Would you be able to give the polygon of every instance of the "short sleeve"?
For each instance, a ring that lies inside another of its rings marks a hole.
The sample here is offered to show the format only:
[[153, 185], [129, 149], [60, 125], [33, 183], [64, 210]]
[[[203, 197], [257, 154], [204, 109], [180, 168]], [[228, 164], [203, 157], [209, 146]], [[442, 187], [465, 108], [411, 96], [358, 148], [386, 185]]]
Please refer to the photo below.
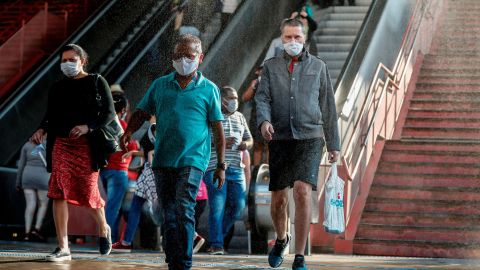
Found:
[[137, 141], [132, 141], [132, 142], [128, 144], [128, 150], [130, 151], [134, 151], [139, 150], [139, 145]]
[[141, 100], [137, 106], [137, 109], [141, 110], [151, 115], [153, 115], [156, 113], [155, 94], [157, 87], [157, 80], [150, 85], [150, 86], [146, 93]]
[[211, 97], [209, 106], [208, 111], [208, 120], [211, 122], [222, 121], [223, 119], [223, 115], [221, 111], [220, 94], [220, 90], [216, 87], [215, 86], [212, 92], [212, 97]]

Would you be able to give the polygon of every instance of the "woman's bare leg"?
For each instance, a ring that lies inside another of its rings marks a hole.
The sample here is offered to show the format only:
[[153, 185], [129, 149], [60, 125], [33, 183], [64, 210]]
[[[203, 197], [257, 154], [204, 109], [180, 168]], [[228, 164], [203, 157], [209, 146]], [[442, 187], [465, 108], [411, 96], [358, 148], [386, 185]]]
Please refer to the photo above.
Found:
[[59, 247], [63, 250], [68, 250], [68, 206], [66, 200], [60, 199], [54, 199], [53, 206], [53, 213], [55, 224], [58, 243]]

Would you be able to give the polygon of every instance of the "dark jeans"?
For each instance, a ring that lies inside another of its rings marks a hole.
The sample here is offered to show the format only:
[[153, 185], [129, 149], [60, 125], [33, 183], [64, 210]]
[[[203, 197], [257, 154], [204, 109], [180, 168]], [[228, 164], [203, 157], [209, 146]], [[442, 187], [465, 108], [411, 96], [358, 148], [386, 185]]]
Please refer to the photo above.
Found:
[[201, 170], [193, 167], [186, 167], [182, 168], [153, 168], [157, 189], [157, 193], [162, 207], [164, 219], [163, 222], [163, 233], [165, 241], [165, 248], [166, 260], [170, 270], [181, 270], [190, 269], [192, 265], [192, 250], [195, 227], [194, 215], [197, 195], [201, 180], [204, 174]]
[[195, 231], [198, 231], [198, 227], [200, 218], [202, 215], [207, 205], [207, 200], [198, 200], [200, 201], [196, 201], [195, 212], [194, 219], [195, 217]]

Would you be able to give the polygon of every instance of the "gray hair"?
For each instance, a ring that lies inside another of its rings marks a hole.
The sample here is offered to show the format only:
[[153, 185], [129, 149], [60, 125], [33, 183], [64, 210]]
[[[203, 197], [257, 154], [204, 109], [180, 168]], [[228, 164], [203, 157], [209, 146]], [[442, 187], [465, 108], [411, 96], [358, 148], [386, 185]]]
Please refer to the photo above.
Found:
[[295, 27], [301, 27], [303, 33], [304, 31], [304, 26], [302, 22], [297, 18], [287, 18], [282, 21], [280, 28], [280, 29], [283, 34], [283, 31], [286, 26]]
[[181, 35], [177, 40], [175, 46], [175, 51], [179, 44], [191, 44], [198, 54], [200, 54], [202, 53], [202, 49], [201, 40], [197, 37], [193, 35], [189, 34], [183, 34], [185, 35]]

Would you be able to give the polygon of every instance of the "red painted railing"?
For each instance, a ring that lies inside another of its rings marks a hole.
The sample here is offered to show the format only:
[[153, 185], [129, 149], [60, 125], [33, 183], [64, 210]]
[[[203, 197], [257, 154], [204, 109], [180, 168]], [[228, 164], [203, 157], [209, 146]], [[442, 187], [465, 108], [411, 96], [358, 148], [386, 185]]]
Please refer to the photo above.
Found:
[[[7, 5], [0, 12], [0, 19], [7, 21], [3, 28], [0, 28], [0, 99], [4, 98], [23, 76], [36, 67], [39, 62], [46, 56], [52, 53], [78, 26], [88, 15], [91, 12], [103, 2], [102, 0], [94, 1], [82, 0], [84, 1], [66, 1], [62, 0], [38, 1], [17, 0]], [[2, 43], [2, 37], [9, 36], [9, 39]], [[13, 34], [9, 33], [13, 30]]]

